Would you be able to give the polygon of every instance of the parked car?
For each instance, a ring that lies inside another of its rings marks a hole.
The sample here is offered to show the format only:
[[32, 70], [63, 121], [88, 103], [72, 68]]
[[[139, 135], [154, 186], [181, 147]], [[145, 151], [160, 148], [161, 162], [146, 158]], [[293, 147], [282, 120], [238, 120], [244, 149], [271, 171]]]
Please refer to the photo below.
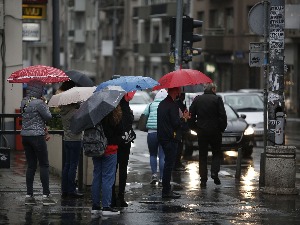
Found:
[[264, 95], [264, 90], [262, 89], [240, 89], [236, 92], [247, 93], [253, 93], [258, 94], [261, 98], [263, 101]]
[[262, 99], [255, 93], [237, 93], [239, 92], [231, 93], [220, 93], [216, 93], [221, 96], [224, 102], [225, 103], [231, 106], [239, 115], [243, 114], [246, 115], [245, 121], [246, 120], [248, 124], [252, 126], [254, 130], [254, 137], [256, 141], [260, 141], [263, 140], [264, 130], [264, 105]]
[[138, 122], [138, 119], [139, 121], [141, 115], [144, 111], [147, 105], [152, 102], [152, 99], [149, 94], [145, 91], [137, 91], [134, 95], [134, 97], [129, 102], [130, 108], [132, 109], [134, 117], [134, 122]]
[[[252, 127], [245, 120], [245, 115], [239, 116], [228, 104], [224, 104], [227, 116], [227, 126], [226, 130], [222, 134], [222, 142], [221, 149], [224, 151], [238, 151], [239, 148], [242, 148], [242, 153], [244, 157], [249, 157], [253, 153], [254, 139], [254, 131]], [[191, 156], [194, 150], [198, 149], [198, 143], [197, 134], [195, 130], [189, 130], [185, 135], [183, 140], [184, 144], [184, 156]]]

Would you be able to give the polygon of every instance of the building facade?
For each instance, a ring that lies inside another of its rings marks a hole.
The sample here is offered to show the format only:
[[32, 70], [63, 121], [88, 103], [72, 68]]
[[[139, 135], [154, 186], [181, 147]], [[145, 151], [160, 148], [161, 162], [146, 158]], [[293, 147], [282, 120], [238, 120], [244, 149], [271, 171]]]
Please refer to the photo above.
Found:
[[[82, 71], [94, 79], [96, 84], [109, 79], [114, 75], [136, 75], [149, 76], [157, 80], [165, 74], [173, 70], [175, 65], [170, 62], [170, 48], [169, 21], [170, 17], [176, 17], [177, 0], [85, 0], [61, 0], [60, 5], [60, 33], [61, 53], [60, 57], [61, 67], [66, 70], [71, 69]], [[234, 91], [244, 88], [264, 89], [264, 78], [262, 68], [256, 67], [249, 67], [249, 42], [263, 42], [263, 37], [256, 35], [249, 29], [248, 20], [249, 10], [260, 1], [256, 0], [183, 0], [183, 14], [204, 22], [202, 28], [194, 29], [195, 33], [203, 34], [203, 40], [194, 44], [194, 47], [202, 48], [202, 54], [193, 57], [193, 61], [182, 66], [202, 71], [209, 76], [217, 83], [219, 91]], [[285, 59], [287, 71], [285, 75], [285, 91], [286, 103], [288, 112], [299, 116], [299, 102], [300, 96], [299, 89], [299, 13], [296, 9], [300, 4], [300, 0], [286, 0], [286, 16], [287, 24], [285, 34]], [[46, 64], [51, 65], [52, 45], [52, 0], [48, 0], [47, 19], [41, 21], [42, 32], [41, 41], [37, 42], [24, 43], [24, 64]]]

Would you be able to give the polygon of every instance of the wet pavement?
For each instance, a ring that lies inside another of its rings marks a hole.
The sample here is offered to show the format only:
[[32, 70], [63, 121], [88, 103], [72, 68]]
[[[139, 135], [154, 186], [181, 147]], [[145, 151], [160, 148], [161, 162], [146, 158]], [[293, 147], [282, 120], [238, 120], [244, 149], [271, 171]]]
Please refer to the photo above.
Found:
[[[91, 202], [89, 186], [85, 188], [85, 198], [78, 200], [67, 199], [63, 201], [60, 197], [60, 178], [54, 175], [50, 176], [50, 190], [58, 203], [53, 206], [42, 206], [41, 195], [42, 190], [38, 173], [35, 178], [34, 189], [38, 204], [34, 206], [24, 206], [26, 191], [25, 179], [26, 163], [23, 152], [12, 151], [11, 169], [0, 169], [0, 224], [111, 224], [208, 224], [295, 224], [300, 225], [300, 195], [270, 195], [261, 193], [259, 189], [259, 172], [260, 154], [264, 149], [256, 147], [251, 158], [242, 160], [242, 175], [240, 180], [235, 179], [236, 161], [236, 154], [231, 152], [225, 152], [220, 174], [219, 174], [222, 184], [218, 186], [214, 184], [212, 179], [208, 180], [206, 189], [200, 189], [197, 156], [196, 151], [192, 158], [185, 162], [187, 170], [183, 172], [173, 172], [172, 188], [183, 196], [179, 200], [161, 199], [161, 187], [149, 184], [151, 175], [148, 152], [146, 145], [146, 133], [137, 131], [137, 139], [133, 145], [129, 163], [127, 184], [125, 197], [129, 204], [128, 208], [121, 208], [121, 215], [108, 217], [92, 218], [90, 212]], [[299, 160], [297, 160], [297, 172], [296, 187], [300, 190], [300, 179]], [[298, 147], [297, 156], [300, 154]]]

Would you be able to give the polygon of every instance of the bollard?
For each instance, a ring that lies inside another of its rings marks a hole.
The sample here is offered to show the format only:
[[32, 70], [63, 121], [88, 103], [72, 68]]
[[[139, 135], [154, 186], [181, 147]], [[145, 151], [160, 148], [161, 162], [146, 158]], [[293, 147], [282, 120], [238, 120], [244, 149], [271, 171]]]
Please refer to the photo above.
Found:
[[236, 179], [240, 179], [241, 174], [241, 170], [242, 154], [242, 148], [239, 148], [238, 151], [238, 155], [236, 165], [236, 172], [235, 177]]
[[263, 193], [272, 194], [298, 194], [298, 190], [295, 188], [296, 176], [296, 146], [266, 146], [265, 161], [265, 177], [264, 179], [265, 183], [265, 187], [261, 188]]

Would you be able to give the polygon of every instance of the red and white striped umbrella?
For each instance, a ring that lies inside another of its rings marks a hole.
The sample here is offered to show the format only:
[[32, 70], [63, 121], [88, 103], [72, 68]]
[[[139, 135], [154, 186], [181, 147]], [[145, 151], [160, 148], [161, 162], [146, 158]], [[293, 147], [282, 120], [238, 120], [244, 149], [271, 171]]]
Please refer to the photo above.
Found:
[[10, 83], [27, 83], [30, 81], [34, 80], [38, 80], [44, 83], [57, 83], [66, 81], [70, 79], [62, 70], [50, 66], [40, 65], [33, 65], [35, 66], [30, 66], [17, 71], [13, 72], [7, 80]]

